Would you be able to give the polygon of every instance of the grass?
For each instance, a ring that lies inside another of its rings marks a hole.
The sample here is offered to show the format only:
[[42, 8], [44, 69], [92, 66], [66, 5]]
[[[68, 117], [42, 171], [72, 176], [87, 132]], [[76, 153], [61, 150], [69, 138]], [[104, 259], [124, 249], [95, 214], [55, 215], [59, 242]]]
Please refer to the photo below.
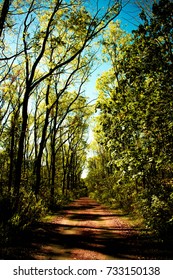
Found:
[[107, 203], [103, 203], [104, 205], [116, 215], [121, 216], [121, 220], [125, 222], [125, 223], [129, 225], [129, 227], [141, 230], [141, 232], [145, 232], [146, 234], [146, 230], [148, 233], [148, 230], [145, 223], [144, 219], [141, 215], [134, 212], [128, 212], [125, 210], [121, 208], [120, 208], [119, 204], [115, 202], [110, 204], [109, 202]]

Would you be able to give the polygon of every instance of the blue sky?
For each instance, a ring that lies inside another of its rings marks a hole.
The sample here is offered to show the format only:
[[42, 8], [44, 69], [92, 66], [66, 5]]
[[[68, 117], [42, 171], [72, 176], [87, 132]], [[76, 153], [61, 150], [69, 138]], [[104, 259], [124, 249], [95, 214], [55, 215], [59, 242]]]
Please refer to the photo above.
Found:
[[[127, 32], [130, 33], [135, 29], [137, 28], [140, 22], [139, 20], [139, 16], [140, 10], [137, 5], [133, 3], [133, 0], [124, 0], [126, 1], [121, 1], [123, 2], [123, 6], [122, 10], [115, 20], [120, 20], [121, 22], [121, 28]], [[91, 75], [90, 80], [87, 84], [86, 87], [86, 96], [89, 97], [89, 100], [92, 100], [97, 98], [97, 92], [95, 88], [96, 81], [99, 76], [110, 67], [109, 63], [102, 63], [99, 65], [94, 66], [99, 68]], [[100, 6], [105, 6], [107, 1], [109, 0], [99, 0]], [[101, 52], [100, 55], [101, 57]]]
[[[132, 30], [137, 28], [140, 22], [139, 19], [139, 14], [141, 10], [139, 9], [137, 5], [133, 3], [135, 1], [129, 0], [131, 1], [121, 1], [124, 2], [124, 7], [123, 6], [122, 10], [117, 18], [119, 20], [121, 20], [122, 24], [122, 28], [128, 32], [131, 32]], [[127, 3], [126, 5], [125, 2]]]
[[[127, 32], [131, 34], [132, 30], [136, 29], [140, 23], [139, 18], [140, 9], [139, 9], [137, 5], [133, 4], [133, 0], [128, 1], [126, 0], [126, 3], [129, 2], [128, 4], [124, 6], [121, 12], [117, 17], [115, 20], [120, 20], [121, 22], [121, 28]], [[110, 67], [110, 63], [101, 63], [98, 68], [92, 75], [89, 82], [87, 84], [85, 88], [86, 88], [86, 96], [89, 97], [89, 100], [93, 100], [96, 99], [98, 94], [95, 87], [96, 81], [99, 76]], [[93, 122], [91, 122], [89, 130], [88, 139], [88, 143], [89, 143], [93, 140], [92, 123]], [[86, 177], [87, 173], [87, 169], [84, 169], [83, 173], [83, 177]], [[92, 156], [93, 155], [92, 151], [88, 151], [88, 157]], [[101, 3], [102, 1], [102, 5], [105, 5], [105, 0], [100, 0]], [[96, 67], [98, 66], [97, 64]]]

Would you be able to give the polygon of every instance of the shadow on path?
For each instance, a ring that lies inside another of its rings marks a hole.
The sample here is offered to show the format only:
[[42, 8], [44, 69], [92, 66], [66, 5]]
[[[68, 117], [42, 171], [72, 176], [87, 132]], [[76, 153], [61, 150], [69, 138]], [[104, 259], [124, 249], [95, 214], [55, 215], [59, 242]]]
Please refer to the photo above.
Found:
[[109, 213], [109, 211], [95, 202], [87, 198], [82, 199], [78, 200], [70, 206], [65, 208], [63, 212], [57, 214], [57, 218], [52, 222], [39, 223], [34, 226], [23, 236], [18, 237], [15, 243], [5, 251], [2, 250], [1, 259], [84, 259], [123, 259], [173, 259], [173, 243], [166, 244], [155, 240], [147, 233], [138, 229], [131, 228], [127, 225], [121, 222], [121, 215]]

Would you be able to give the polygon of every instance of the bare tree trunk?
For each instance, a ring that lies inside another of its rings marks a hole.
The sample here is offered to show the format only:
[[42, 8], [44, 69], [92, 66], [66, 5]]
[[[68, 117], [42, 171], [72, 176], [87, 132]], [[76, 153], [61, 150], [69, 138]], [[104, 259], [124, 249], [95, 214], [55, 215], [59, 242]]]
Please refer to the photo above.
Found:
[[9, 0], [4, 0], [2, 7], [0, 18], [0, 37], [2, 36], [2, 32], [4, 28], [5, 23], [7, 16], [7, 15], [9, 11], [10, 6], [12, 2], [12, 0], [11, 1]]
[[10, 167], [9, 174], [8, 189], [9, 194], [11, 193], [12, 183], [13, 174], [14, 160], [14, 150], [15, 134], [15, 125], [14, 121], [12, 121], [11, 126], [11, 136], [10, 151]]
[[15, 180], [15, 186], [14, 184], [15, 190], [15, 195], [18, 196], [19, 194], [21, 179], [22, 167], [24, 151], [24, 146], [26, 131], [27, 127], [28, 113], [28, 103], [30, 90], [26, 90], [23, 103], [22, 118], [22, 126], [19, 141], [18, 152], [17, 156]]
[[57, 123], [58, 109], [58, 101], [56, 104], [56, 110], [54, 120], [53, 128], [53, 132], [51, 144], [51, 166], [52, 170], [51, 183], [51, 200], [53, 204], [54, 201], [55, 184], [56, 163], [56, 147], [55, 149], [56, 141], [56, 131], [57, 133], [56, 128]]

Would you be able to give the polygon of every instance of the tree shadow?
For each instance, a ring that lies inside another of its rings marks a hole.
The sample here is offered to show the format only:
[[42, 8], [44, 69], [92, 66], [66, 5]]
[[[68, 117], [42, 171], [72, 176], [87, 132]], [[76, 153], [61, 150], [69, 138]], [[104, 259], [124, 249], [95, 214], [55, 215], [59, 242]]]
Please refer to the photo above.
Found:
[[[110, 259], [120, 259], [124, 260], [141, 259], [173, 259], [173, 245], [160, 242], [148, 235], [141, 235], [133, 229], [129, 230], [128, 228], [121, 230], [117, 228], [110, 229], [96, 228], [79, 226], [75, 226], [47, 223], [39, 223], [24, 235], [17, 239], [15, 243], [4, 250], [1, 255], [1, 259], [55, 259], [72, 259], [71, 253], [74, 248], [82, 250], [91, 251], [105, 255]], [[75, 228], [74, 234], [72, 233]], [[121, 234], [118, 232], [121, 231]]]
[[122, 214], [109, 214], [101, 215], [98, 213], [92, 214], [84, 213], [80, 213], [82, 214], [78, 213], [68, 212], [68, 215], [70, 215], [70, 219], [75, 220], [81, 221], [84, 220], [82, 221], [89, 220], [103, 220], [104, 218], [119, 217], [123, 217], [126, 215]]
[[[162, 242], [158, 240], [153, 236], [142, 229], [117, 226], [108, 228], [99, 226], [99, 223], [93, 226], [92, 221], [95, 221], [103, 219], [116, 218], [116, 215], [98, 213], [94, 214], [85, 213], [85, 208], [83, 204], [81, 210], [82, 208], [83, 213], [74, 213], [73, 210], [79, 209], [74, 204], [74, 208], [69, 207], [70, 212], [64, 210], [62, 214], [66, 214], [66, 219], [72, 222], [67, 224], [62, 222], [41, 222], [34, 225], [27, 231], [19, 236], [16, 237], [15, 241], [8, 247], [1, 247], [0, 258], [3, 259], [59, 259], [76, 259], [73, 252], [77, 250], [82, 250], [86, 252], [95, 252], [96, 260], [98, 253], [107, 259], [129, 260], [140, 259], [173, 259], [173, 243], [171, 239], [169, 242]], [[85, 221], [88, 223], [81, 224], [77, 224], [76, 221]], [[90, 255], [87, 255], [86, 259], [90, 259]], [[92, 209], [88, 204], [87, 209]], [[91, 206], [97, 208], [97, 204]]]

